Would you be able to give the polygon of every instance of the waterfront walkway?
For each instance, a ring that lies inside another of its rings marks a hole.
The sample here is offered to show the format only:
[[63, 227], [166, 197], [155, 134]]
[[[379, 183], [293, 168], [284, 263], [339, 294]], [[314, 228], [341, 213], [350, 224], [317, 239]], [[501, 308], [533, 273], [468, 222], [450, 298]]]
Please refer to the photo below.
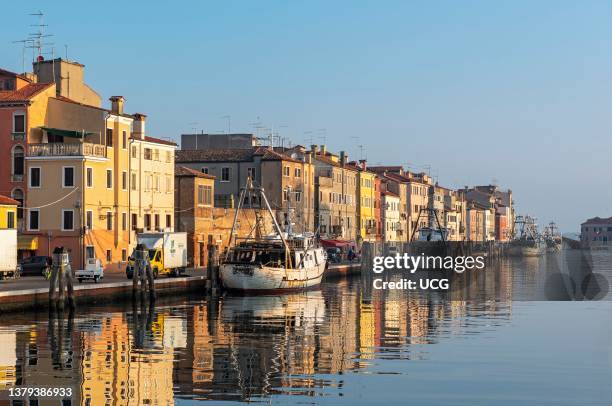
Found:
[[[23, 310], [44, 308], [49, 305], [49, 281], [41, 277], [22, 277], [18, 279], [0, 280], [0, 313]], [[100, 303], [130, 299], [132, 294], [132, 280], [127, 279], [124, 273], [107, 273], [102, 281], [96, 283], [92, 281], [76, 282], [74, 286], [74, 295], [77, 303]], [[183, 294], [194, 292], [204, 295], [206, 291], [206, 272], [204, 268], [187, 269], [185, 274], [179, 277], [173, 277], [161, 276], [155, 280], [156, 294], [160, 296]], [[325, 275], [327, 279], [359, 272], [361, 264], [354, 262], [330, 265]]]

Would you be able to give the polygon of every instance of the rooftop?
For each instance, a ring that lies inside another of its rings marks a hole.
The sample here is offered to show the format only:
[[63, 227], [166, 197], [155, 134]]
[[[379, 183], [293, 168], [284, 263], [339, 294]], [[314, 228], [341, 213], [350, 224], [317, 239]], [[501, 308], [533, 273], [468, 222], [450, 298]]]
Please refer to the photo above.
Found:
[[17, 90], [0, 91], [0, 102], [24, 102], [28, 101], [35, 96], [44, 90], [55, 84], [52, 83], [31, 83]]
[[612, 224], [612, 217], [604, 218], [599, 217], [595, 217], [587, 220], [581, 225], [598, 224]]
[[196, 177], [210, 179], [215, 179], [215, 176], [207, 174], [182, 166], [176, 166], [175, 171], [175, 176], [188, 177]]
[[18, 205], [19, 203], [18, 201], [3, 195], [0, 195], [0, 205]]
[[272, 150], [266, 147], [256, 147], [248, 149], [218, 149], [196, 150], [176, 150], [176, 162], [252, 162], [256, 156], [260, 156], [262, 160], [277, 161], [302, 162], [288, 156]]

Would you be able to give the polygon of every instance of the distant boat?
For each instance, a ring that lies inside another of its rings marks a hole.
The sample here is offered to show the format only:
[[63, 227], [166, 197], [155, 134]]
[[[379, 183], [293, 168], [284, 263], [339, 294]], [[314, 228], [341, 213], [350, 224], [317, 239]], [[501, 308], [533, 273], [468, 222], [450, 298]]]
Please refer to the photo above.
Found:
[[[235, 290], [266, 293], [278, 291], [285, 291], [306, 289], [320, 284], [327, 264], [327, 255], [325, 250], [320, 247], [312, 233], [295, 234], [292, 229], [291, 216], [291, 208], [288, 209], [285, 231], [281, 230], [273, 214], [263, 189], [253, 187], [252, 182], [248, 179], [246, 188], [242, 188], [230, 238], [230, 247], [223, 257], [220, 266], [220, 278], [225, 288]], [[254, 237], [239, 238], [235, 236], [236, 223], [244, 201], [251, 201], [254, 194], [259, 195], [273, 221], [275, 232], [266, 236], [262, 236], [263, 221], [257, 221]]]
[[538, 257], [544, 254], [546, 249], [546, 245], [538, 231], [538, 228], [534, 217], [526, 216], [517, 216], [514, 225], [514, 233], [516, 238], [510, 241], [509, 245], [506, 251], [507, 255], [511, 256], [534, 257]]
[[558, 228], [555, 222], [550, 222], [544, 229], [542, 236], [546, 244], [546, 252], [560, 252], [562, 245], [562, 237], [558, 230]]

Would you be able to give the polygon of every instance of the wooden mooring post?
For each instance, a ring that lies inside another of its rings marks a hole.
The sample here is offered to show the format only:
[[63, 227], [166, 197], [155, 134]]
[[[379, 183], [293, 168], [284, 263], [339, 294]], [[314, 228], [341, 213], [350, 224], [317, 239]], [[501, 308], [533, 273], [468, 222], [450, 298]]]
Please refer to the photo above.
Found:
[[154, 279], [153, 273], [150, 264], [148, 250], [144, 244], [137, 244], [132, 255], [134, 262], [133, 279], [132, 290], [133, 296], [136, 296], [138, 292], [143, 297], [148, 290], [150, 300], [155, 300], [156, 297]]
[[75, 307], [72, 270], [70, 264], [69, 252], [63, 247], [56, 247], [52, 254], [52, 258], [51, 275], [49, 289], [49, 295], [50, 307], [56, 307], [63, 309], [66, 299], [68, 300], [68, 303], [71, 308]]
[[219, 268], [218, 247], [214, 243], [212, 235], [209, 235], [207, 248], [208, 250], [207, 267], [206, 271], [207, 279], [206, 283], [209, 290], [212, 295], [218, 294], [220, 286], [219, 281]]

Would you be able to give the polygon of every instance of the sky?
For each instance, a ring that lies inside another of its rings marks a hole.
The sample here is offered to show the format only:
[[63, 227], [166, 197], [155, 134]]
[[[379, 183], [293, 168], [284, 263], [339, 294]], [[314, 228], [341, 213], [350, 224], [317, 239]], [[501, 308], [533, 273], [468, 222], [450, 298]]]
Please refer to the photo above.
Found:
[[290, 139], [293, 144], [325, 143], [331, 151], [347, 150], [350, 158], [367, 158], [369, 164], [401, 164], [415, 171], [428, 171], [443, 185], [453, 187], [493, 183], [513, 191], [518, 212], [535, 216], [542, 225], [554, 220], [564, 232], [576, 231], [587, 217], [612, 216], [611, 159], [612, 147], [612, 3], [601, 1], [375, 1], [312, 1], [306, 2], [256, 1], [140, 2], [107, 0], [103, 2], [34, 1], [5, 3], [0, 31], [0, 68], [22, 71], [22, 48], [11, 41], [25, 38], [39, 20], [29, 14], [42, 9], [55, 56], [64, 56], [68, 45], [68, 58], [86, 64], [86, 81], [101, 94], [107, 105], [111, 94], [126, 97], [126, 111], [148, 114], [148, 135], [179, 140], [182, 132], [270, 132], [255, 129], [256, 123]]

